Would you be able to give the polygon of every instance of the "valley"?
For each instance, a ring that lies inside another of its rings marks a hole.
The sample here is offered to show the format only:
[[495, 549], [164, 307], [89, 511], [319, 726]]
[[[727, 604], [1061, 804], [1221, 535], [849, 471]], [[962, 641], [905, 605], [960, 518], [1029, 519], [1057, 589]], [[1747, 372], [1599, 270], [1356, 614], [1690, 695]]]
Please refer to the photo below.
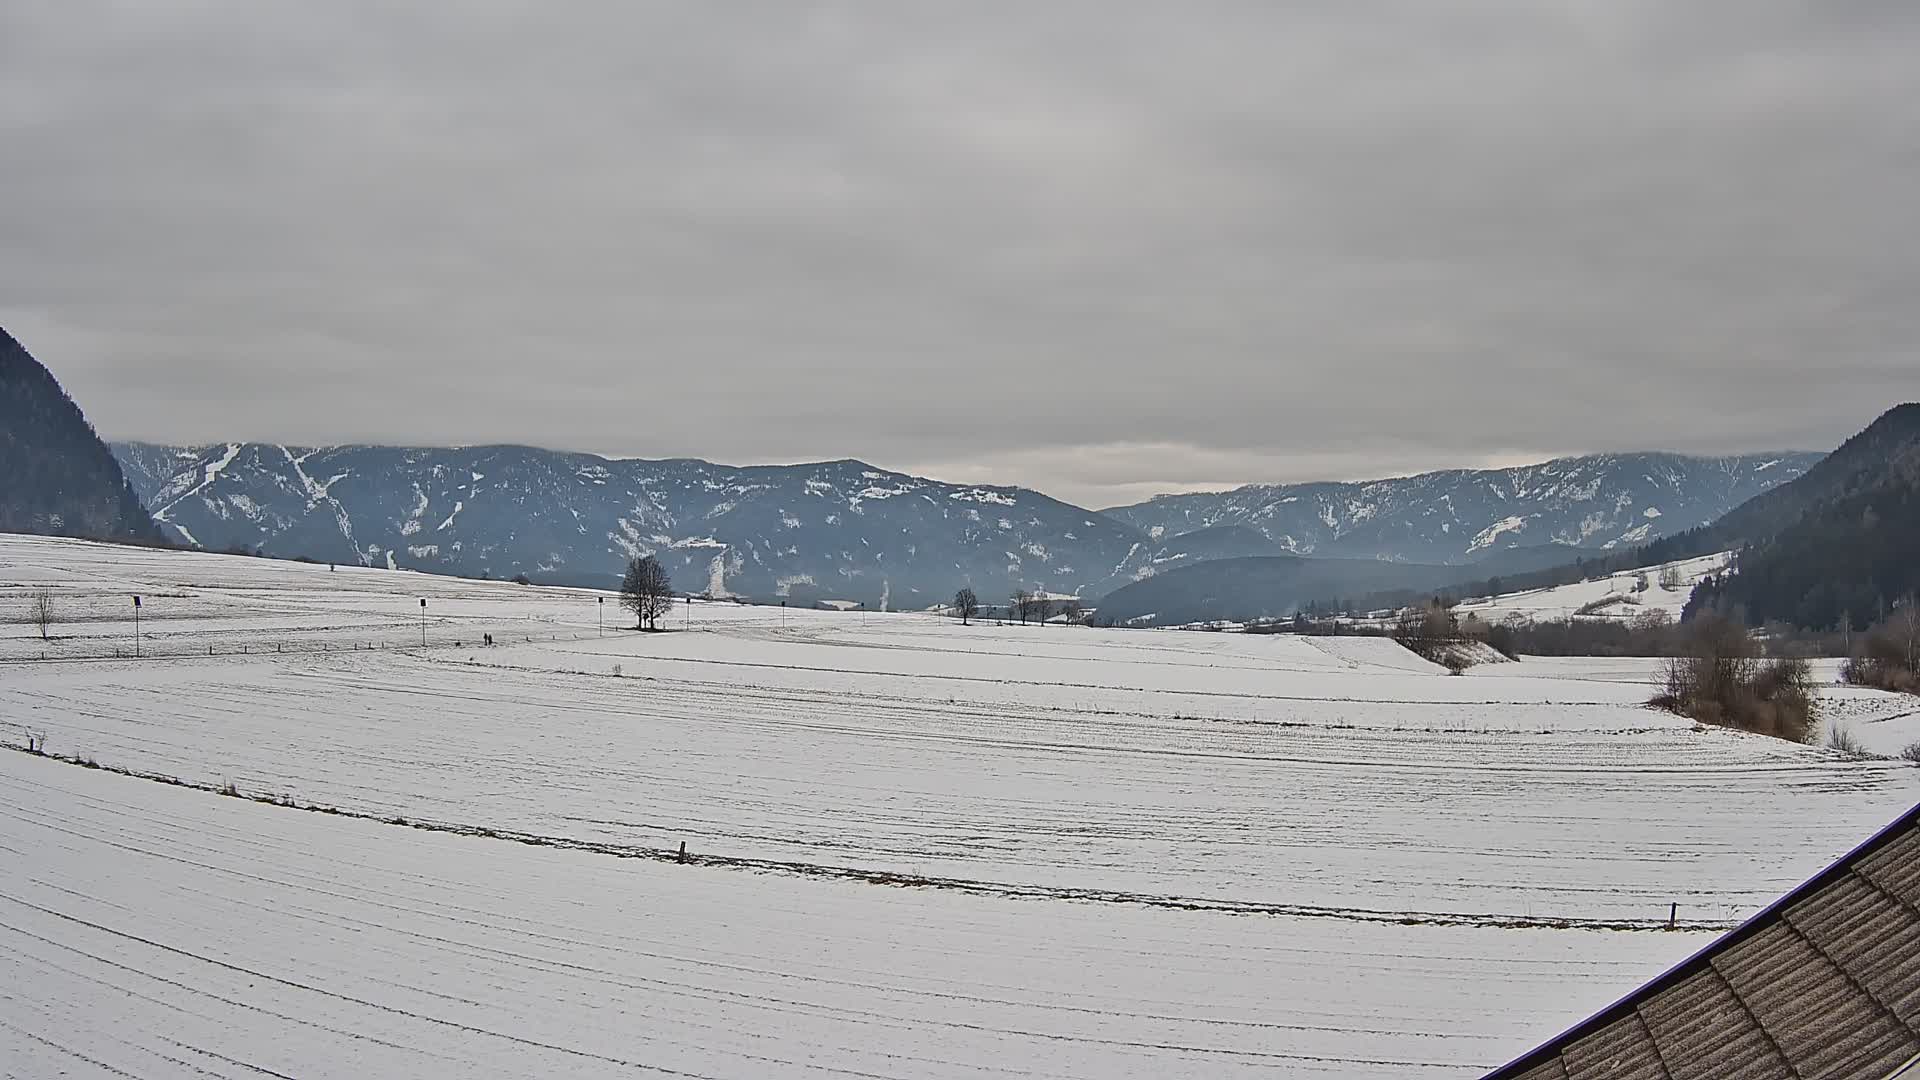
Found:
[[[44, 587], [59, 598], [53, 643], [14, 623], [0, 636], [0, 736], [52, 755], [1, 754], [0, 841], [22, 869], [0, 901], [14, 984], [51, 988], [10, 1008], [0, 1040], [11, 1060], [55, 1064], [71, 1053], [146, 1076], [232, 1061], [301, 1074], [661, 1070], [713, 1077], [794, 1071], [877, 1076], [1106, 1075], [1282, 1069], [1294, 1076], [1474, 1075], [1634, 986], [1757, 910], [1920, 797], [1920, 769], [1693, 724], [1647, 709], [1649, 662], [1528, 660], [1453, 678], [1388, 641], [957, 623], [942, 616], [693, 603], [676, 609], [671, 633], [635, 635], [592, 592], [29, 537], [2, 537], [5, 599]], [[1836, 690], [1858, 723], [1908, 724], [1900, 695]], [[142, 658], [131, 658], [130, 593], [143, 594]], [[331, 960], [349, 934], [358, 963]]]

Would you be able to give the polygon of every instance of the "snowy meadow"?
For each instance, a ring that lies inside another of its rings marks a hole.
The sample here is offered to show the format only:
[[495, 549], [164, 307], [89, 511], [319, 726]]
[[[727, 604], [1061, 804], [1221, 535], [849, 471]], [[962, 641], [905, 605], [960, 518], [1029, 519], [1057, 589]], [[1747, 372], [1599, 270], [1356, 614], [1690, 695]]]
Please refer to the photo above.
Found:
[[[708, 601], [675, 608], [669, 634], [634, 634], [613, 599], [593, 592], [0, 536], [0, 741], [47, 753], [0, 752], [0, 1062], [6, 1075], [295, 1076], [1475, 1076], [1623, 994], [1768, 903], [1920, 799], [1920, 768], [1705, 728], [1642, 707], [1655, 671], [1643, 662], [1560, 660], [1488, 665], [1456, 679], [1385, 640], [974, 624], [926, 614], [791, 610]], [[1920, 739], [1908, 698], [1834, 687], [1828, 706], [1877, 748]], [[45, 640], [25, 612], [43, 589], [54, 609]]]

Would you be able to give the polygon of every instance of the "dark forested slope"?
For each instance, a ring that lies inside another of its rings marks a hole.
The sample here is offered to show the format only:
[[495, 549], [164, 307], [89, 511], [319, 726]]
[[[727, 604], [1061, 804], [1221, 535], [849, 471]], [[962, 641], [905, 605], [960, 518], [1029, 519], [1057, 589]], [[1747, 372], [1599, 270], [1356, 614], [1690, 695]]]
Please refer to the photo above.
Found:
[[157, 541], [160, 533], [123, 475], [118, 462], [50, 372], [6, 331], [0, 328], [0, 531], [91, 537], [101, 539]]

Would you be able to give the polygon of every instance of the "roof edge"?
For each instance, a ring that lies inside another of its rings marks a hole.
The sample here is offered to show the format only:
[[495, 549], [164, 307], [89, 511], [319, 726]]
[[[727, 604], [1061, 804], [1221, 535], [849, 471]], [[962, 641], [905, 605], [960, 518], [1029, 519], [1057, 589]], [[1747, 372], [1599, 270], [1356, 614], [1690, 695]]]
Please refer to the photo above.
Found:
[[[1568, 1044], [1632, 1014], [1640, 1002], [1697, 972], [1715, 957], [1771, 925], [1786, 908], [1815, 893], [1848, 873], [1853, 865], [1892, 841], [1909, 828], [1920, 826], [1920, 804], [1916, 805], [1856, 846], [1840, 858], [1735, 928], [1606, 1008], [1548, 1040], [1521, 1057], [1484, 1075], [1483, 1080], [1512, 1080], [1558, 1056]], [[1912, 1062], [1895, 1076], [1914, 1073]]]

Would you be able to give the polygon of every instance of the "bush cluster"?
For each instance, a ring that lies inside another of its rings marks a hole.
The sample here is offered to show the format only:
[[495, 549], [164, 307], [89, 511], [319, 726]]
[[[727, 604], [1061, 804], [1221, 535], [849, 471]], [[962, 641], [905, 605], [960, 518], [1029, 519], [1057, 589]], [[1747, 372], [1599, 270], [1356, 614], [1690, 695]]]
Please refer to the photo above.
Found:
[[1911, 596], [1894, 615], [1866, 634], [1842, 668], [1842, 678], [1849, 683], [1897, 692], [1920, 693], [1920, 607]]
[[1761, 658], [1758, 647], [1740, 623], [1713, 615], [1702, 616], [1685, 626], [1685, 654], [1668, 659], [1664, 669], [1664, 690], [1649, 703], [1702, 723], [1735, 728], [1801, 743], [1809, 742], [1818, 730], [1815, 689], [1808, 661], [1795, 657]]

